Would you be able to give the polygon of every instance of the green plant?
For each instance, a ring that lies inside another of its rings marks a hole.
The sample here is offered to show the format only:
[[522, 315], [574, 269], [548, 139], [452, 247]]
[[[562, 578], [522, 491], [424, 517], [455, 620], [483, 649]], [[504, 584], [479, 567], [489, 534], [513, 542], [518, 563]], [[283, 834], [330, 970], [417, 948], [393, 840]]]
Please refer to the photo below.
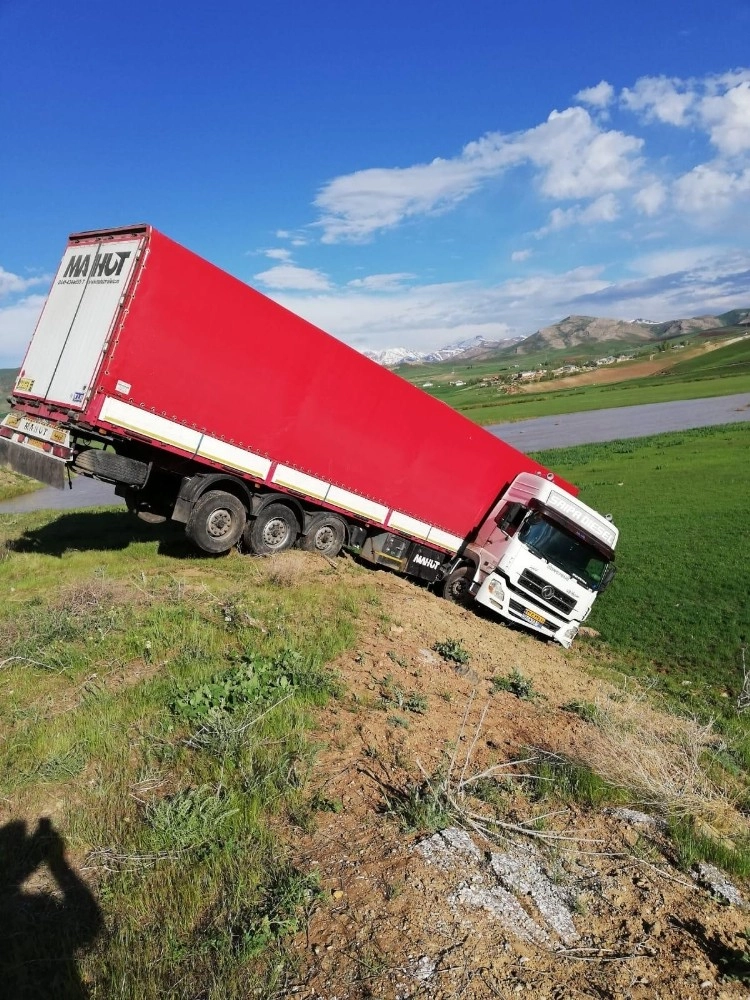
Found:
[[509, 692], [519, 699], [526, 700], [532, 700], [540, 696], [534, 689], [532, 680], [521, 673], [518, 668], [514, 668], [510, 674], [504, 675], [496, 675], [491, 678], [492, 689], [494, 694], [500, 691]]
[[562, 710], [576, 715], [584, 721], [593, 724], [598, 724], [601, 720], [602, 714], [598, 706], [591, 702], [574, 700], [562, 706]]
[[428, 706], [427, 698], [421, 693], [416, 691], [404, 692], [402, 688], [395, 684], [391, 676], [387, 675], [380, 681], [380, 696], [383, 707], [395, 706], [402, 710], [409, 711], [418, 714], [424, 714]]
[[175, 715], [193, 721], [202, 721], [221, 713], [231, 714], [250, 704], [264, 706], [294, 691], [293, 670], [288, 669], [288, 659], [283, 656], [272, 660], [253, 656], [243, 656], [239, 666], [213, 675], [209, 680], [198, 687], [180, 691], [171, 702], [169, 707]]
[[709, 833], [699, 830], [693, 817], [671, 817], [668, 822], [668, 831], [676, 852], [678, 863], [684, 870], [688, 870], [699, 862], [707, 862], [716, 866], [731, 874], [745, 878], [750, 876], [750, 837], [746, 835], [741, 837], [720, 840]]
[[155, 847], [164, 850], [191, 850], [209, 846], [217, 840], [219, 828], [238, 810], [228, 805], [225, 795], [211, 786], [205, 785], [197, 788], [186, 789], [168, 798], [163, 799], [147, 807], [145, 817], [154, 834]]
[[463, 646], [461, 640], [450, 640], [440, 641], [434, 643], [432, 649], [440, 655], [444, 660], [462, 665], [468, 664], [470, 658], [470, 654]]
[[244, 959], [256, 957], [264, 951], [269, 945], [297, 932], [303, 925], [306, 911], [314, 899], [321, 894], [318, 872], [304, 874], [287, 862], [272, 867], [270, 876], [262, 890], [262, 895], [258, 905], [245, 911], [241, 911], [226, 930], [233, 942], [233, 950]]
[[453, 814], [443, 791], [441, 781], [425, 781], [421, 783], [410, 783], [405, 789], [397, 791], [386, 797], [386, 811], [397, 819], [402, 829], [406, 832], [420, 831], [432, 833], [451, 825], [453, 821]]
[[629, 799], [628, 794], [622, 789], [607, 782], [586, 765], [558, 755], [546, 754], [528, 768], [530, 777], [523, 779], [528, 793], [533, 800], [538, 801], [553, 798], [566, 802], [574, 802], [588, 806], [597, 807], [609, 803], [626, 803]]

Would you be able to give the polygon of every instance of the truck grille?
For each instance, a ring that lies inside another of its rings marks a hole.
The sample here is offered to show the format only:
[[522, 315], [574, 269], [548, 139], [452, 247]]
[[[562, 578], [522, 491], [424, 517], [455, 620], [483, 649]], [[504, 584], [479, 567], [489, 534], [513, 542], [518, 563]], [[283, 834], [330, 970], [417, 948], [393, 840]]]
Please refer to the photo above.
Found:
[[[519, 585], [546, 603], [560, 610], [565, 614], [569, 614], [575, 606], [576, 601], [540, 577], [528, 570], [524, 570], [519, 579]], [[547, 592], [543, 595], [543, 590]]]

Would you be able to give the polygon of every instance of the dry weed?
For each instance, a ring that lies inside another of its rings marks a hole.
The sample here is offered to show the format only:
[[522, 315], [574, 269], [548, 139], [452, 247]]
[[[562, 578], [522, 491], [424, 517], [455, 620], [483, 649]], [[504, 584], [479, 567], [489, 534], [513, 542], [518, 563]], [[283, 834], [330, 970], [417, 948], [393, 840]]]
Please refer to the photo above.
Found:
[[298, 550], [290, 550], [285, 552], [272, 555], [255, 561], [262, 578], [269, 583], [281, 587], [292, 587], [300, 585], [310, 572], [310, 555]]
[[695, 816], [718, 828], [735, 827], [743, 822], [734, 807], [730, 793], [711, 779], [706, 767], [706, 756], [717, 742], [711, 723], [700, 724], [695, 720], [660, 713], [647, 704], [643, 692], [631, 691], [623, 697], [609, 697], [596, 703], [599, 713], [597, 728], [592, 731], [585, 755], [580, 755], [581, 761], [610, 784], [631, 791], [642, 804], [669, 816]]

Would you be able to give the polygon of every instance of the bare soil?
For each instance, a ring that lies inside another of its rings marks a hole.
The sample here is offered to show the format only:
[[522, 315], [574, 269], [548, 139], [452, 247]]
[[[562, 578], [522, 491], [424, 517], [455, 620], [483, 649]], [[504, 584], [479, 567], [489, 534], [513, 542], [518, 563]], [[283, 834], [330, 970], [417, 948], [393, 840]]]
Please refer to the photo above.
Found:
[[[550, 819], [550, 829], [574, 839], [529, 845], [549, 876], [548, 895], [567, 900], [574, 931], [562, 935], [542, 919], [532, 891], [515, 893], [517, 901], [541, 931], [535, 944], [499, 914], [498, 899], [514, 907], [492, 871], [503, 867], [500, 853], [525, 837], [492, 844], [468, 826], [478, 856], [460, 855], [444, 866], [421, 853], [427, 834], [404, 833], [385, 805], [426, 774], [432, 775], [454, 755], [457, 773], [468, 758], [467, 774], [538, 748], [585, 758], [597, 729], [563, 707], [572, 701], [598, 701], [617, 687], [593, 676], [583, 652], [564, 650], [450, 604], [388, 573], [380, 574], [381, 608], [364, 621], [358, 648], [335, 663], [347, 693], [320, 714], [317, 736], [322, 745], [310, 783], [318, 806], [312, 823], [294, 831], [291, 844], [300, 867], [318, 870], [329, 899], [313, 911], [307, 930], [293, 943], [301, 964], [288, 996], [330, 999], [381, 997], [508, 997], [532, 992], [539, 998], [588, 997], [681, 998], [746, 996], [745, 987], [725, 975], [747, 944], [740, 934], [750, 922], [743, 909], [716, 898], [692, 876], [676, 869], [669, 842], [659, 822], [646, 823], [575, 805]], [[517, 668], [543, 697], [525, 701], [503, 691], [492, 694], [491, 676]], [[444, 661], [430, 647], [446, 639], [459, 640], [472, 657], [465, 667]], [[512, 799], [506, 820], [517, 823], [555, 807], [530, 803], [521, 795]], [[423, 713], [415, 712], [394, 703], [393, 690], [427, 699]]]

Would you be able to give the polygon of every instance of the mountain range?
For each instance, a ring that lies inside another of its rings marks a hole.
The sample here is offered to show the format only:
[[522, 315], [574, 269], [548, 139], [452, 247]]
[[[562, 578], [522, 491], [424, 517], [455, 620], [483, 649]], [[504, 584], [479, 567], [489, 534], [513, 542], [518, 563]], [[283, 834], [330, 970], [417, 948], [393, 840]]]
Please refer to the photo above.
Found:
[[395, 367], [405, 364], [428, 364], [451, 360], [460, 361], [485, 360], [499, 356], [523, 355], [548, 350], [558, 350], [596, 342], [620, 342], [633, 345], [639, 342], [657, 341], [690, 334], [734, 326], [750, 326], [750, 309], [738, 309], [719, 315], [708, 315], [657, 322], [639, 318], [633, 321], [577, 315], [569, 316], [528, 336], [499, 341], [488, 341], [480, 336], [457, 342], [431, 352], [419, 352], [401, 348], [394, 348], [378, 352], [364, 351], [367, 357], [386, 367]]

